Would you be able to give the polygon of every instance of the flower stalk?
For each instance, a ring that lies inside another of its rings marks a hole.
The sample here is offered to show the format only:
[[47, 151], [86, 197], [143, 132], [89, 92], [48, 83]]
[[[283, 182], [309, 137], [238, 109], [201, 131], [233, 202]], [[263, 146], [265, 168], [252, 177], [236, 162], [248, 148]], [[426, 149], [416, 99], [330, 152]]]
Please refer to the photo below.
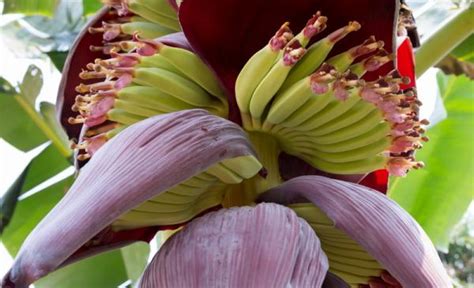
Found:
[[[419, 77], [429, 68], [436, 64], [451, 51], [474, 32], [474, 26], [471, 24], [474, 17], [474, 4], [470, 3], [459, 9], [457, 13], [447, 20], [442, 23], [438, 29], [422, 38], [421, 46], [415, 51], [416, 69], [416, 76]], [[432, 32], [432, 27], [429, 28]]]

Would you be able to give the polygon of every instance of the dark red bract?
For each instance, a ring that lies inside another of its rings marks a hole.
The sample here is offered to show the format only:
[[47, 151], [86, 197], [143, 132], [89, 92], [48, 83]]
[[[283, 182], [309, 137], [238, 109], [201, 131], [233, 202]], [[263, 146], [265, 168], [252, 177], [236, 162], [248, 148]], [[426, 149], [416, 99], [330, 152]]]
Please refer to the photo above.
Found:
[[[307, 20], [318, 11], [328, 17], [327, 30], [317, 36], [316, 40], [324, 37], [332, 31], [345, 25], [350, 21], [358, 21], [362, 26], [361, 30], [349, 36], [337, 45], [331, 54], [337, 54], [359, 44], [373, 34], [377, 40], [384, 40], [386, 50], [390, 53], [394, 51], [394, 32], [398, 11], [398, 1], [387, 0], [379, 1], [372, 1], [368, 0], [358, 1], [344, 0], [338, 1], [296, 0], [263, 0], [259, 1], [247, 0], [228, 0], [224, 1], [204, 0], [185, 0], [180, 6], [179, 17], [182, 28], [193, 49], [197, 53], [214, 69], [229, 93], [230, 111], [230, 119], [236, 122], [240, 122], [240, 114], [235, 102], [234, 87], [237, 76], [246, 61], [257, 51], [264, 46], [283, 23], [289, 20], [292, 31], [297, 32], [303, 28]], [[377, 70], [378, 74], [385, 74], [394, 67], [387, 64], [383, 69]]]

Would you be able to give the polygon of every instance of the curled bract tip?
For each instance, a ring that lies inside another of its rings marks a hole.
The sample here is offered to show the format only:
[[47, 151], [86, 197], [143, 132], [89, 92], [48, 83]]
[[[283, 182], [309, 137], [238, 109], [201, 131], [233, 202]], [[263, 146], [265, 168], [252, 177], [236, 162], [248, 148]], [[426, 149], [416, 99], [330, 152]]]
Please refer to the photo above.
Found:
[[[30, 234], [23, 244], [8, 275], [4, 281], [18, 287], [25, 287], [61, 266], [64, 262], [70, 262], [69, 258], [93, 237], [108, 227], [119, 217], [140, 204], [160, 194], [217, 163], [226, 159], [242, 156], [255, 155], [247, 138], [240, 127], [224, 119], [210, 115], [204, 110], [194, 109], [152, 117], [130, 126], [102, 146], [82, 169], [73, 185], [62, 199]], [[94, 249], [99, 252], [100, 241], [108, 241], [107, 237], [97, 237]], [[124, 245], [134, 240], [130, 239]]]
[[[289, 209], [280, 205], [266, 203], [251, 207], [243, 207], [219, 210], [196, 219], [166, 242], [157, 253], [141, 278], [140, 287], [272, 287], [321, 287], [328, 268], [327, 257], [321, 249], [319, 240], [308, 224]], [[258, 233], [254, 230], [258, 226]]]
[[260, 200], [285, 204], [310, 202], [323, 211], [333, 222], [336, 228], [340, 229], [361, 245], [374, 258], [404, 287], [451, 287], [452, 285], [435, 248], [426, 234], [416, 221], [396, 203], [384, 195], [361, 185], [319, 176], [302, 176], [291, 180], [262, 194]]

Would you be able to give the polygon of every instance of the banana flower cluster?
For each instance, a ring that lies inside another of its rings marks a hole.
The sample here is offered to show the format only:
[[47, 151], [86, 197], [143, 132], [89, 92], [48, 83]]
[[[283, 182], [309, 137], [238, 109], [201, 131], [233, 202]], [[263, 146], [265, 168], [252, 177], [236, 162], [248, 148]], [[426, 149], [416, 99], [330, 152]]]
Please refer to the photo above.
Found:
[[403, 37], [403, 25], [398, 22], [399, 0], [324, 1], [312, 0], [192, 0], [176, 1], [156, 0], [105, 0], [106, 5], [79, 35], [66, 62], [57, 105], [61, 122], [74, 143], [78, 177], [68, 192], [26, 239], [11, 269], [3, 279], [2, 287], [25, 287], [58, 268], [83, 258], [138, 241], [150, 241], [159, 230], [182, 228], [164, 243], [142, 275], [138, 287], [450, 287], [451, 283], [433, 245], [423, 230], [409, 214], [385, 195], [388, 175], [403, 176], [411, 169], [421, 168], [423, 164], [415, 159], [415, 152], [425, 141], [423, 126], [428, 122], [418, 117], [420, 102], [416, 95], [413, 60], [409, 38]]

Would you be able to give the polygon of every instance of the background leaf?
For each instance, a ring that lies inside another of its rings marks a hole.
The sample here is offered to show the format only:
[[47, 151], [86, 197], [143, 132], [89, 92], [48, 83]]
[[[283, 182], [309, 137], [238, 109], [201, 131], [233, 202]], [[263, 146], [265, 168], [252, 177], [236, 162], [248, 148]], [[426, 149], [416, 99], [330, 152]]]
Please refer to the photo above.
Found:
[[51, 51], [46, 53], [53, 63], [56, 68], [60, 71], [62, 71], [63, 68], [68, 54], [68, 52]]
[[69, 177], [53, 185], [18, 202], [15, 213], [12, 218], [10, 224], [6, 227], [2, 236], [2, 241], [5, 246], [11, 255], [16, 255], [23, 242], [27, 236], [40, 221], [55, 205], [62, 197], [71, 185], [73, 178]]
[[458, 60], [468, 62], [474, 63], [474, 34], [470, 34], [472, 35], [470, 36], [451, 52], [451, 54], [457, 58]]
[[71, 165], [59, 152], [53, 145], [49, 145], [27, 165], [23, 172], [0, 200], [1, 205], [0, 209], [2, 217], [2, 222], [0, 226], [0, 232], [7, 226], [15, 210], [16, 203], [19, 196], [54, 176]]
[[150, 247], [148, 243], [142, 242], [137, 242], [133, 244], [122, 248], [119, 250], [121, 251], [128, 277], [135, 284], [144, 271], [147, 264], [148, 257], [150, 252]]
[[4, 7], [3, 14], [12, 13], [20, 13], [28, 15], [32, 15], [37, 14], [42, 15], [49, 16], [53, 15], [56, 8], [60, 0], [4, 0]]
[[30, 65], [27, 70], [23, 78], [22, 82], [19, 86], [21, 94], [27, 101], [31, 106], [35, 106], [36, 99], [40, 92], [43, 85], [43, 76], [41, 71], [38, 67], [34, 65]]
[[17, 202], [18, 196], [19, 196], [27, 175], [29, 169], [29, 165], [28, 165], [0, 199], [0, 236], [3, 232], [3, 231], [8, 224], [14, 211]]
[[0, 78], [0, 86], [8, 88], [0, 90], [0, 124], [0, 137], [22, 151], [28, 151], [47, 141], [47, 139], [43, 132], [38, 128], [15, 98], [20, 96], [13, 90], [8, 82], [2, 78]]
[[472, 176], [474, 172], [474, 137], [473, 133], [474, 115], [474, 103], [473, 99], [474, 83], [464, 76], [446, 76], [440, 73], [438, 79], [441, 92], [448, 114], [447, 118], [428, 130], [426, 134], [431, 140], [417, 154], [417, 159], [424, 161], [427, 166], [423, 169], [413, 171], [404, 179], [398, 178], [391, 183], [390, 196], [409, 212], [420, 224], [440, 250], [447, 250], [451, 231], [460, 220], [473, 199], [474, 183]]
[[65, 52], [69, 50], [79, 32], [87, 20], [83, 15], [82, 2], [79, 0], [75, 1], [61, 1], [52, 17], [48, 17], [36, 15], [17, 18], [2, 24], [1, 31], [1, 42], [8, 46], [15, 55], [22, 58], [27, 57], [35, 58], [45, 57], [43, 53], [56, 51], [57, 52]]
[[128, 279], [127, 274], [123, 260], [119, 250], [116, 250], [85, 259], [60, 269], [34, 283], [35, 287], [44, 288], [58, 287], [65, 288], [82, 288], [86, 287], [91, 288], [115, 288]]
[[40, 102], [40, 112], [44, 120], [48, 126], [57, 137], [58, 141], [62, 143], [59, 144], [66, 149], [69, 149], [70, 145], [69, 139], [58, 120], [56, 116], [56, 108], [54, 104], [47, 102]]
[[99, 0], [83, 0], [83, 5], [84, 15], [90, 15], [94, 13], [100, 9], [103, 5]]

